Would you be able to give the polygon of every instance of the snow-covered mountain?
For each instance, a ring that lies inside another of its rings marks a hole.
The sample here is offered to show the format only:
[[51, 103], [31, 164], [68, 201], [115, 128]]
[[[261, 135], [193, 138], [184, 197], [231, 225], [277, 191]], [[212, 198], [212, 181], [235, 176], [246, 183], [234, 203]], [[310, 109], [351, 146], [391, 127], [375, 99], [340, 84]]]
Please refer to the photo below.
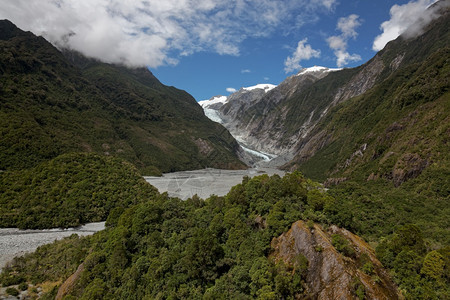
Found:
[[254, 165], [259, 161], [267, 162], [273, 159], [276, 155], [268, 153], [262, 151], [258, 151], [247, 145], [245, 139], [242, 139], [238, 132], [234, 130], [233, 124], [239, 119], [239, 114], [244, 112], [258, 101], [263, 98], [263, 96], [277, 87], [276, 85], [266, 83], [247, 87], [243, 87], [238, 91], [228, 96], [215, 96], [207, 100], [203, 100], [198, 102], [202, 107], [207, 117], [214, 121], [223, 124], [229, 131], [233, 130], [235, 139], [239, 142], [243, 150], [241, 158], [249, 164]]
[[306, 68], [305, 68], [301, 70], [295, 75], [293, 76], [299, 76], [304, 75], [310, 73], [323, 73], [337, 71], [341, 70], [343, 68], [329, 68], [321, 66], [312, 66], [314, 67]]
[[[272, 108], [298, 92], [303, 88], [308, 86], [327, 75], [331, 72], [341, 70], [317, 66], [301, 69], [298, 73], [287, 78], [278, 86], [271, 84], [259, 84], [248, 87], [244, 87], [229, 96], [215, 96], [208, 100], [200, 101], [199, 104], [203, 107], [205, 114], [212, 120], [220, 123], [224, 125], [241, 145], [248, 154], [252, 152], [252, 158], [256, 152], [259, 158], [265, 161], [269, 161], [278, 156], [287, 154], [285, 149], [281, 149], [275, 145], [277, 141], [269, 138], [262, 140], [253, 137], [253, 131], [258, 131], [272, 118], [267, 119], [262, 117], [268, 115]], [[277, 124], [272, 124], [269, 126], [277, 126]], [[286, 160], [280, 160], [281, 164]]]
[[[238, 91], [230, 95], [229, 97], [220, 95], [219, 96], [215, 96], [207, 100], [203, 100], [198, 102], [199, 106], [200, 104], [204, 110], [206, 116], [212, 120], [219, 123], [224, 123], [223, 118], [227, 119], [227, 115], [229, 115], [229, 108], [237, 107], [239, 106], [242, 110], [242, 106], [247, 106], [251, 104], [256, 100], [261, 98], [264, 94], [276, 88], [276, 85], [270, 84], [258, 84], [253, 86], [247, 87], [243, 87]], [[221, 111], [222, 107], [229, 103], [230, 101], [234, 103], [226, 110], [228, 112], [224, 114]]]

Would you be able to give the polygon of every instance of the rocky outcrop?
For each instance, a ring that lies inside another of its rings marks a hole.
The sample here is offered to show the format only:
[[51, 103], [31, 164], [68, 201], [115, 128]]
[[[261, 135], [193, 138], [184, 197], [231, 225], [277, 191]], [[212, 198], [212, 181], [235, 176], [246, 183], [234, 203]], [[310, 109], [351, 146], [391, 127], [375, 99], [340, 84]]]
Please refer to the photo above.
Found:
[[420, 154], [414, 153], [405, 153], [396, 163], [392, 172], [392, 181], [396, 187], [400, 186], [403, 182], [416, 177], [420, 175], [425, 168], [429, 165], [429, 160], [421, 158]]
[[63, 297], [69, 294], [72, 290], [76, 283], [79, 279], [81, 275], [81, 274], [84, 270], [84, 263], [83, 263], [78, 266], [78, 267], [74, 274], [73, 274], [59, 287], [55, 300], [59, 300], [64, 298]]
[[[298, 221], [292, 225], [290, 230], [272, 241], [273, 252], [270, 256], [276, 261], [280, 260], [289, 265], [293, 265], [299, 255], [304, 255], [308, 261], [308, 269], [306, 277], [306, 293], [312, 299], [355, 299], [357, 294], [365, 299], [400, 299], [401, 296], [392, 280], [375, 256], [372, 248], [359, 237], [344, 229], [332, 226], [326, 231], [316, 224], [308, 226], [304, 221]], [[340, 236], [353, 251], [345, 252], [347, 256], [338, 251], [332, 242], [334, 236]]]

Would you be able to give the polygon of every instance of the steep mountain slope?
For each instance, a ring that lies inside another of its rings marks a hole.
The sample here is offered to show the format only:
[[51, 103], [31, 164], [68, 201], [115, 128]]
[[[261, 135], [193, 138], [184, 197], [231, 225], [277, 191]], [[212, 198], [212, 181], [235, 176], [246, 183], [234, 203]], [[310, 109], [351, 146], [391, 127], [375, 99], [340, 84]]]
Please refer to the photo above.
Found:
[[242, 123], [238, 124], [243, 132], [256, 141], [254, 145], [260, 145], [262, 150], [292, 154], [295, 158], [283, 167], [290, 170], [299, 169], [307, 176], [325, 183], [335, 197], [341, 201], [340, 209], [333, 218], [333, 222], [362, 235], [369, 240], [376, 241], [381, 237], [391, 234], [394, 229], [409, 223], [414, 223], [422, 230], [430, 243], [437, 247], [450, 245], [449, 219], [450, 171], [449, 143], [450, 139], [450, 72], [450, 22], [449, 12], [450, 0], [436, 2], [430, 9], [441, 14], [416, 36], [402, 36], [391, 42], [370, 61], [357, 68], [331, 72], [320, 79], [313, 80], [297, 89], [294, 83], [292, 93], [286, 93], [278, 100], [266, 101], [284, 85], [282, 83], [242, 114]]
[[396, 187], [409, 178], [417, 177], [423, 170], [435, 162], [440, 164], [448, 161], [447, 155], [449, 126], [450, 46], [450, 16], [448, 6], [443, 16], [428, 26], [423, 34], [413, 39], [400, 38], [391, 42], [373, 58], [369, 65], [378, 60], [383, 67], [373, 88], [333, 108], [298, 146], [296, 156], [290, 166], [294, 168], [299, 167], [308, 175], [318, 179], [349, 176], [362, 179], [375, 179], [381, 177], [392, 180]]
[[239, 168], [244, 166], [235, 155], [238, 145], [229, 133], [220, 125], [209, 120], [193, 98], [185, 92], [162, 84], [146, 69], [130, 69], [89, 60], [77, 54], [65, 51], [65, 56], [41, 37], [37, 37], [29, 32], [23, 32], [8, 21], [0, 21], [0, 94], [2, 99], [0, 109], [0, 169], [17, 169], [30, 167], [63, 153], [78, 151], [94, 152], [121, 157], [135, 164], [143, 173], [148, 174], [206, 167]]
[[365, 238], [374, 240], [392, 233], [393, 229], [411, 223], [416, 224], [423, 232], [429, 243], [437, 247], [450, 245], [449, 219], [450, 209], [450, 151], [450, 31], [449, 0], [446, 7], [444, 15], [425, 28], [423, 34], [413, 39], [400, 38], [391, 42], [374, 58], [382, 61], [385, 66], [373, 88], [332, 108], [301, 143], [296, 156], [286, 167], [300, 170], [308, 176], [323, 181], [333, 195], [342, 200], [342, 210], [351, 213], [335, 222], [358, 233], [363, 233]]

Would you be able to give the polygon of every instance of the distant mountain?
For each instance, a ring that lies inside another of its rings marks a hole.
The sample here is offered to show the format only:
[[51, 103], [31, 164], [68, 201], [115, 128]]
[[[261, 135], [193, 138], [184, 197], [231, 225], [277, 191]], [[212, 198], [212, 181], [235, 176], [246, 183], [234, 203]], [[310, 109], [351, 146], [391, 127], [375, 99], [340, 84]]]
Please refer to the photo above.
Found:
[[240, 147], [225, 128], [207, 118], [192, 96], [184, 91], [161, 84], [148, 69], [130, 69], [120, 66], [102, 63], [70, 51], [60, 52], [43, 38], [21, 30], [8, 21], [3, 19], [0, 23], [0, 117], [0, 170], [27, 168], [67, 152], [92, 152], [121, 157], [133, 163], [145, 174], [209, 167], [224, 168], [240, 168], [244, 167], [235, 154]]
[[[286, 111], [280, 111], [279, 108], [289, 99], [297, 93], [301, 93], [304, 89], [330, 73], [340, 69], [331, 69], [324, 67], [316, 66], [302, 70], [297, 74], [289, 77], [277, 86], [269, 84], [261, 84], [251, 87], [243, 88], [227, 97], [220, 98], [214, 97], [209, 100], [199, 102], [204, 109], [206, 115], [215, 121], [219, 122], [224, 125], [241, 144], [252, 149], [265, 153], [270, 153], [272, 157], [282, 154], [292, 159], [291, 151], [295, 144], [286, 146], [284, 140], [284, 126], [283, 121]], [[283, 164], [287, 160], [278, 160], [275, 165]], [[308, 128], [305, 126], [302, 132]], [[307, 121], [312, 122], [308, 117]]]
[[240, 158], [249, 165], [255, 165], [261, 160], [266, 162], [272, 159], [275, 156], [263, 151], [255, 151], [254, 147], [250, 145], [249, 141], [243, 136], [241, 134], [246, 132], [246, 130], [240, 130], [239, 125], [242, 124], [242, 119], [247, 110], [253, 106], [272, 90], [276, 88], [276, 85], [270, 84], [259, 84], [249, 87], [243, 87], [238, 91], [227, 97], [225, 96], [215, 96], [208, 100], [199, 101], [199, 103], [203, 108], [205, 115], [214, 121], [220, 123], [226, 127], [230, 132], [239, 142], [243, 151], [239, 152]]

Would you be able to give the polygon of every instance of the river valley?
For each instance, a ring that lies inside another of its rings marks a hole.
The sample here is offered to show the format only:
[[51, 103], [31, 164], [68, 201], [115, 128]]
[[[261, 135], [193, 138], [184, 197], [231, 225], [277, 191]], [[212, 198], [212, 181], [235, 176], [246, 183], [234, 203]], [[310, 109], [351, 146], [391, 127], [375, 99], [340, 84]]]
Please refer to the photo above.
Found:
[[[184, 200], [196, 194], [202, 198], [206, 198], [213, 194], [220, 196], [227, 194], [231, 187], [241, 182], [244, 176], [254, 177], [255, 176], [265, 174], [271, 175], [278, 174], [282, 176], [284, 172], [276, 169], [264, 168], [257, 168], [245, 170], [229, 170], [213, 169], [212, 168], [199, 170], [174, 172], [165, 174], [161, 177], [157, 177], [143, 176], [147, 181], [158, 189], [160, 193], [168, 192], [169, 196], [178, 197]], [[83, 236], [90, 235], [105, 228], [105, 222], [90, 223], [80, 227], [64, 229], [30, 230], [20, 230], [16, 228], [0, 228], [0, 270], [14, 257], [33, 251], [40, 246], [71, 235], [76, 234]]]

